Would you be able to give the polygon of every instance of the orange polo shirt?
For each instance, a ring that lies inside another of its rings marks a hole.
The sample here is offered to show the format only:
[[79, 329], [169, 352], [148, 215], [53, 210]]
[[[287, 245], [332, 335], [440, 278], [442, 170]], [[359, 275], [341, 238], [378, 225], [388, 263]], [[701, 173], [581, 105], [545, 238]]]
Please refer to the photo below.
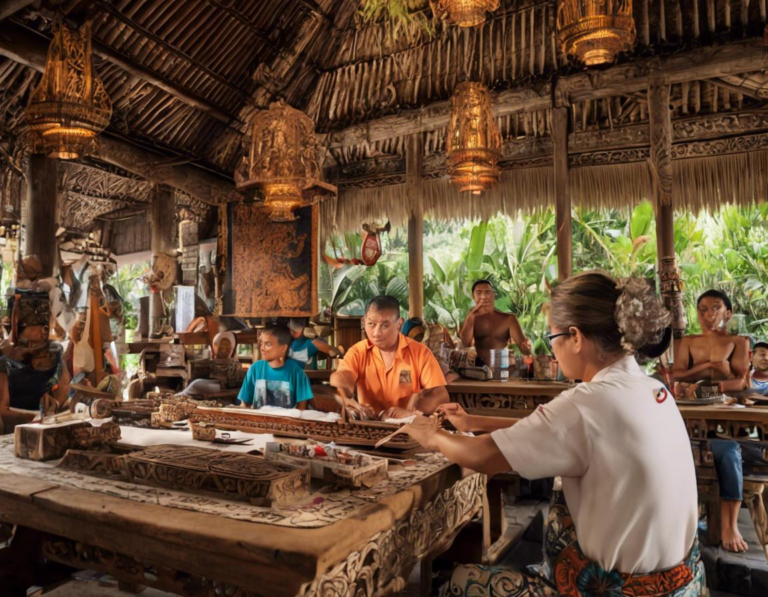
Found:
[[401, 334], [395, 359], [390, 369], [386, 370], [380, 350], [372, 345], [368, 339], [358, 342], [349, 349], [339, 364], [337, 373], [354, 378], [357, 391], [357, 399], [362, 404], [370, 406], [377, 413], [392, 407], [405, 408], [412, 394], [422, 390], [446, 385], [446, 380], [435, 357], [426, 346]]

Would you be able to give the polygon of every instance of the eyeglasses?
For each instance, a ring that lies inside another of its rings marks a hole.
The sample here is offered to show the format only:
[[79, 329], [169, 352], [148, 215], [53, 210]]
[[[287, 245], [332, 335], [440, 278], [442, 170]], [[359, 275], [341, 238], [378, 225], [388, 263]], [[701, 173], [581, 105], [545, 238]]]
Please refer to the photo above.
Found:
[[552, 345], [552, 340], [558, 337], [563, 336], [568, 336], [572, 335], [570, 331], [562, 332], [551, 334], [547, 334], [543, 337], [546, 339], [546, 344], [549, 351], [552, 356], [554, 356]]

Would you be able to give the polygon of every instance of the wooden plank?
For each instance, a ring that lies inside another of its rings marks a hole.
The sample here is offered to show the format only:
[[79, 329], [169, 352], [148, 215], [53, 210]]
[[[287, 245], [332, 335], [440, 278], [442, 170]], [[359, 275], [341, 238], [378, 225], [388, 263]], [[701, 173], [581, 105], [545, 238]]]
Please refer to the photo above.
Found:
[[488, 381], [459, 380], [450, 383], [446, 386], [449, 393], [481, 393], [515, 395], [550, 395], [555, 396], [572, 387], [572, 384], [562, 383], [550, 383], [533, 381], [529, 382], [520, 380], [511, 380], [507, 382]]
[[[392, 510], [385, 506], [374, 504], [365, 507], [355, 517], [318, 529], [302, 529], [279, 527], [241, 521], [189, 511], [136, 502], [70, 488], [47, 488], [28, 499], [29, 487], [12, 485], [0, 493], [0, 519], [107, 549], [115, 549], [141, 560], [175, 568], [253, 589], [262, 588], [268, 581], [271, 595], [295, 595], [301, 585], [344, 559], [377, 533], [391, 528], [395, 521]], [[400, 498], [413, 504], [414, 497], [404, 495]]]
[[21, 252], [25, 255], [35, 255], [39, 258], [42, 269], [41, 274], [42, 278], [53, 276], [56, 263], [56, 244], [55, 240], [56, 228], [56, 206], [60, 201], [58, 178], [58, 160], [49, 158], [43, 155], [33, 154], [29, 156], [28, 177], [28, 206], [25, 212], [24, 225], [26, 232], [26, 248]]
[[690, 406], [678, 405], [681, 413], [684, 419], [696, 419], [740, 421], [749, 421], [761, 423], [768, 421], [768, 407], [754, 407], [732, 408], [721, 406]]
[[34, 2], [34, 0], [6, 0], [0, 7], [0, 20], [5, 19], [22, 10]]

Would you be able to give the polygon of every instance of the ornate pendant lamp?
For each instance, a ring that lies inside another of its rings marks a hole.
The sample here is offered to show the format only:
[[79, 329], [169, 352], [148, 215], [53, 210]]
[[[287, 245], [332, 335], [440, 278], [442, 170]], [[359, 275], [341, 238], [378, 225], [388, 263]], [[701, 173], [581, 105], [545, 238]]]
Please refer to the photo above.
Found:
[[486, 21], [486, 13], [495, 11], [499, 6], [499, 0], [429, 0], [432, 7], [433, 14], [438, 18], [444, 19], [453, 24], [463, 27], [474, 27], [480, 25]]
[[557, 18], [558, 40], [562, 51], [577, 58], [588, 66], [603, 64], [612, 62], [618, 53], [632, 48], [636, 39], [636, 31], [632, 11], [632, 0], [559, 0]]
[[244, 142], [247, 150], [235, 172], [236, 187], [241, 190], [260, 188], [265, 197], [264, 204], [270, 211], [270, 220], [278, 222], [289, 222], [295, 220], [294, 210], [336, 195], [337, 187], [322, 182], [317, 156], [317, 144], [314, 131], [314, 122], [305, 114], [281, 102], [271, 103], [268, 110], [259, 111], [251, 122]]
[[60, 159], [74, 159], [83, 155], [96, 137], [109, 123], [112, 112], [112, 105], [101, 81], [93, 69], [91, 47], [91, 23], [87, 22], [77, 30], [70, 29], [62, 23], [55, 32], [49, 48], [44, 73], [39, 85], [32, 94], [24, 116], [33, 134], [35, 151]]
[[489, 189], [498, 182], [500, 171], [498, 164], [501, 155], [502, 139], [491, 110], [490, 96], [486, 87], [480, 83], [472, 82], [464, 82], [457, 86], [451, 99], [451, 108], [446, 145], [447, 154], [447, 172], [452, 182], [458, 186], [460, 191], [468, 191], [476, 195]]

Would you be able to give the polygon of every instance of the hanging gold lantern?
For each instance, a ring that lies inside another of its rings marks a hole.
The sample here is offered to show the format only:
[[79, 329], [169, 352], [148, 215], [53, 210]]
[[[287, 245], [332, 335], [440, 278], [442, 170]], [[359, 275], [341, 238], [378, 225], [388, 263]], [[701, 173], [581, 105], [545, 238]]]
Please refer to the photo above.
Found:
[[436, 18], [445, 19], [450, 23], [455, 24], [461, 27], [474, 27], [480, 25], [485, 22], [487, 13], [495, 11], [499, 6], [499, 0], [430, 0], [433, 13]]
[[35, 151], [58, 159], [74, 159], [83, 155], [101, 131], [108, 126], [112, 112], [112, 105], [101, 81], [93, 69], [91, 46], [91, 23], [87, 22], [76, 31], [63, 24], [56, 30], [49, 48], [44, 73], [39, 85], [32, 94], [25, 113], [25, 119], [32, 132]]
[[294, 210], [336, 195], [336, 187], [322, 182], [317, 155], [317, 146], [313, 121], [304, 113], [291, 107], [280, 101], [270, 105], [269, 109], [258, 112], [251, 122], [244, 142], [247, 150], [235, 172], [236, 187], [241, 190], [259, 187], [265, 196], [264, 204], [270, 211], [270, 220], [278, 222], [289, 222], [295, 220]]
[[457, 86], [451, 99], [451, 110], [446, 143], [447, 157], [447, 171], [451, 181], [459, 187], [460, 191], [468, 191], [475, 195], [489, 189], [498, 182], [500, 171], [498, 164], [501, 155], [502, 139], [492, 113], [489, 91], [482, 83], [466, 82]]
[[558, 40], [562, 51], [577, 58], [588, 66], [611, 63], [619, 52], [630, 50], [636, 41], [636, 31], [632, 11], [632, 0], [560, 0], [557, 15]]

